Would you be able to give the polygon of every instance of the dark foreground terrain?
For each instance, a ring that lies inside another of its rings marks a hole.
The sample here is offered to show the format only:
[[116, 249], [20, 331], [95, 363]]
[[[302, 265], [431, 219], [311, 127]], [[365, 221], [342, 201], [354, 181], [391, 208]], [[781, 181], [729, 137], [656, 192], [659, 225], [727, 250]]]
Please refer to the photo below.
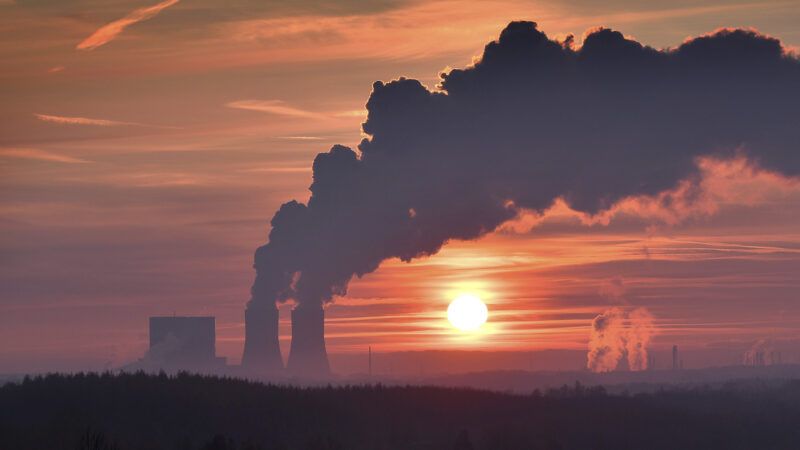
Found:
[[358, 387], [302, 388], [273, 386], [239, 380], [182, 374], [177, 376], [136, 374], [114, 375], [79, 374], [29, 378], [0, 388], [0, 449], [396, 449], [718, 449], [800, 449], [800, 380], [767, 384], [757, 381], [740, 382], [713, 389], [672, 390], [631, 396], [606, 394], [602, 388], [586, 388], [579, 385], [523, 396], [472, 390], [425, 387]]

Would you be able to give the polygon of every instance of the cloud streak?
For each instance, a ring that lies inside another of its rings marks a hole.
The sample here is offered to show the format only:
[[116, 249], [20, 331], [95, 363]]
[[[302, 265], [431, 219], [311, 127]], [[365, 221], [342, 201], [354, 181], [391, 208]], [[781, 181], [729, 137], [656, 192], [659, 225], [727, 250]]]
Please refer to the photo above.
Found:
[[226, 106], [230, 108], [261, 112], [266, 113], [283, 116], [315, 119], [319, 120], [328, 118], [326, 115], [290, 106], [280, 100], [253, 100], [240, 100], [227, 103]]
[[0, 157], [4, 157], [33, 160], [71, 164], [90, 163], [90, 161], [50, 152], [44, 150], [28, 148], [0, 148]]
[[38, 119], [42, 121], [59, 124], [70, 125], [97, 126], [105, 127], [126, 126], [132, 126], [156, 128], [172, 128], [174, 127], [169, 127], [145, 124], [136, 122], [118, 121], [113, 120], [68, 116], [61, 116], [45, 114], [34, 113], [34, 116]]
[[165, 0], [155, 5], [134, 10], [124, 17], [109, 23], [100, 28], [87, 38], [80, 42], [75, 48], [79, 50], [93, 50], [113, 40], [128, 27], [139, 22], [151, 19], [165, 9], [179, 2], [179, 0]]

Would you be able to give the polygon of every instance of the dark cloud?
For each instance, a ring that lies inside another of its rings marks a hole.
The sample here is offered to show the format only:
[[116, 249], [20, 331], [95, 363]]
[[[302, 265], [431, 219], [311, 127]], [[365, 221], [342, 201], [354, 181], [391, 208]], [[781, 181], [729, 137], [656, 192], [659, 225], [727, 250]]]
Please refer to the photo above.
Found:
[[492, 231], [524, 209], [543, 211], [560, 197], [579, 212], [596, 213], [629, 196], [657, 194], [699, 174], [695, 159], [701, 156], [726, 157], [744, 153], [763, 167], [794, 177], [800, 170], [800, 127], [800, 62], [784, 53], [779, 41], [748, 30], [724, 30], [686, 42], [674, 50], [658, 51], [628, 39], [615, 30], [599, 29], [587, 35], [580, 49], [550, 39], [530, 22], [511, 22], [496, 41], [487, 45], [480, 61], [472, 67], [443, 73], [440, 90], [431, 92], [416, 80], [402, 79], [388, 83], [376, 82], [367, 105], [369, 116], [362, 129], [370, 136], [359, 145], [360, 153], [339, 145], [316, 157], [309, 204], [292, 201], [283, 205], [273, 218], [269, 243], [257, 250], [255, 264], [258, 274], [253, 289], [253, 302], [270, 302], [294, 298], [302, 304], [318, 304], [345, 293], [350, 278], [374, 271], [385, 258], [406, 260], [434, 254], [451, 239], [474, 239]]

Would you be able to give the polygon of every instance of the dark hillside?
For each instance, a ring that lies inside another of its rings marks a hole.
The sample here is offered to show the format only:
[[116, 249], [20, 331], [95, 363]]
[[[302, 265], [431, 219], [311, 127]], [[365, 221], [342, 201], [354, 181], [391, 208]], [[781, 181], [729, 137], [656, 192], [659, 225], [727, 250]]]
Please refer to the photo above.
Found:
[[721, 389], [695, 389], [629, 396], [607, 396], [603, 389], [577, 386], [523, 396], [473, 390], [426, 387], [352, 387], [308, 388], [273, 386], [239, 380], [182, 374], [174, 377], [139, 374], [110, 375], [82, 374], [32, 378], [0, 388], [0, 449], [74, 449], [78, 448], [159, 449], [437, 449], [673, 449], [758, 449], [800, 448], [800, 381], [767, 386], [757, 382], [730, 384]]

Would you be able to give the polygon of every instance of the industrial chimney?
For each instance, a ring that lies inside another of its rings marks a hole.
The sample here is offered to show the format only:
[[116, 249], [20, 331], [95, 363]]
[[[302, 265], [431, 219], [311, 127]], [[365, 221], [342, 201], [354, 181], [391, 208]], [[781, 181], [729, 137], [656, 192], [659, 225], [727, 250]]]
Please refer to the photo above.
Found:
[[250, 303], [245, 312], [245, 343], [242, 361], [242, 366], [253, 372], [269, 372], [283, 369], [283, 364], [281, 356], [278, 338], [278, 323], [279, 315], [278, 310], [274, 303], [267, 305]]
[[324, 310], [320, 304], [310, 303], [300, 303], [292, 312], [292, 339], [287, 368], [293, 374], [312, 377], [325, 376], [329, 375], [330, 369], [324, 339]]
[[672, 352], [672, 369], [675, 370], [679, 369], [678, 349], [678, 345], [673, 345]]

